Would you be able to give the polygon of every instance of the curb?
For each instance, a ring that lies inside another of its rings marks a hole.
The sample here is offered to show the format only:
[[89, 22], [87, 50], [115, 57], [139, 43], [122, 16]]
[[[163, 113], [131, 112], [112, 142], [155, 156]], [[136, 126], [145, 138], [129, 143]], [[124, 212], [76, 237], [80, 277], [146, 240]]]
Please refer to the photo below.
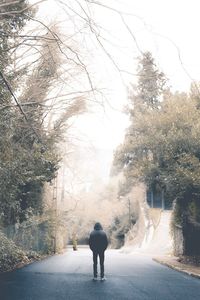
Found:
[[[189, 270], [188, 271], [189, 265], [185, 265], [180, 263], [177, 261], [172, 261], [174, 260], [169, 261], [169, 259], [165, 259], [167, 260], [160, 258], [155, 258], [157, 257], [153, 258], [152, 259], [152, 260], [158, 263], [166, 266], [172, 269], [177, 271], [188, 275], [194, 277], [198, 279], [200, 279], [200, 267], [199, 269], [199, 273], [197, 273], [194, 271]], [[175, 264], [180, 264], [180, 266], [178, 265]], [[185, 269], [184, 267], [185, 267], [187, 268]]]

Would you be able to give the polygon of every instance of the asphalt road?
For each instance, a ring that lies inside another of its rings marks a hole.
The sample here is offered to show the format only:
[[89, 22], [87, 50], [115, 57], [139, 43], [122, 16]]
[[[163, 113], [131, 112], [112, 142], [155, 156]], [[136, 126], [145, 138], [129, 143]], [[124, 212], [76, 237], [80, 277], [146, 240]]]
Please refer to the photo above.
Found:
[[81, 299], [94, 300], [123, 300], [127, 299], [136, 300], [200, 300], [200, 280], [167, 268], [152, 261], [151, 257], [135, 254], [123, 254], [116, 250], [107, 250], [106, 254], [105, 269], [107, 279], [104, 283], [100, 281], [92, 282], [92, 256], [90, 250], [83, 248], [76, 251], [68, 250], [65, 254], [53, 256], [42, 261], [34, 263], [16, 271], [0, 275], [0, 300], [64, 300], [70, 299], [77, 300]]

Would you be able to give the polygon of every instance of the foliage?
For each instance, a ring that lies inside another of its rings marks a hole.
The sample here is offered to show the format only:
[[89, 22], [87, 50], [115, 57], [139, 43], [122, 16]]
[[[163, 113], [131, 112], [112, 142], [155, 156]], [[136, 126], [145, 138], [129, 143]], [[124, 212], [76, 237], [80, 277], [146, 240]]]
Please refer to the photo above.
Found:
[[200, 191], [199, 174], [200, 176], [200, 143], [199, 128], [200, 124], [199, 119], [200, 116], [199, 111], [196, 107], [196, 101], [184, 95], [175, 94], [177, 95], [168, 95], [161, 104], [161, 108], [158, 110], [147, 111], [142, 113], [136, 113], [134, 125], [128, 130], [132, 133], [126, 138], [123, 151], [121, 153], [122, 156], [128, 156], [129, 160], [124, 171], [125, 175], [129, 176], [133, 179], [139, 178], [147, 183], [148, 186], [155, 186], [166, 189], [171, 199], [182, 199], [190, 195], [195, 197], [199, 195]]
[[[131, 110], [131, 124], [127, 131], [124, 142], [117, 150], [115, 154], [114, 169], [118, 171], [122, 170], [125, 176], [126, 180], [125, 184], [131, 189], [134, 183], [138, 181], [144, 181], [149, 188], [159, 190], [164, 190], [167, 198], [172, 202], [176, 199], [176, 218], [180, 224], [183, 213], [187, 211], [194, 220], [199, 220], [200, 180], [200, 115], [198, 94], [193, 85], [190, 95], [182, 93], [177, 93], [173, 94], [168, 91], [163, 91], [163, 99], [156, 108], [152, 106], [146, 107], [146, 101], [142, 109], [134, 108], [134, 115]], [[144, 67], [143, 71], [148, 72]]]
[[[63, 43], [60, 39], [57, 26], [48, 26], [39, 21], [42, 28], [27, 29], [26, 23], [33, 17], [34, 12], [26, 0], [16, 1], [9, 0], [0, 5], [0, 120], [0, 226], [9, 237], [15, 241], [16, 245], [7, 239], [7, 246], [2, 248], [0, 255], [0, 266], [6, 270], [16, 265], [24, 257], [24, 253], [18, 251], [17, 245], [28, 251], [26, 254], [28, 258], [38, 256], [29, 249], [42, 253], [52, 253], [57, 245], [55, 240], [56, 232], [55, 216], [45, 214], [44, 191], [45, 182], [51, 182], [57, 175], [60, 159], [60, 155], [58, 151], [58, 144], [66, 131], [69, 119], [85, 111], [85, 100], [81, 92], [72, 91], [69, 79], [75, 81], [74, 73], [79, 74], [84, 70], [78, 52], [69, 46], [68, 41], [66, 48], [62, 49]], [[70, 93], [63, 95], [59, 94], [64, 89]], [[0, 234], [0, 242], [4, 243], [4, 236]], [[71, 57], [72, 52], [78, 61]], [[9, 253], [6, 257], [5, 251]], [[8, 266], [4, 267], [7, 261]], [[65, 56], [65, 61], [61, 60]], [[13, 252], [8, 249], [13, 248]]]
[[110, 241], [113, 248], [117, 249], [121, 248], [124, 244], [126, 235], [132, 226], [136, 223], [136, 218], [132, 213], [131, 218], [131, 224], [129, 224], [129, 218], [128, 214], [124, 214], [116, 217], [114, 219], [108, 230], [108, 233], [110, 237]]
[[[128, 111], [130, 118], [130, 125], [127, 130], [124, 142], [115, 150], [113, 165], [111, 171], [111, 175], [115, 175], [122, 171], [124, 172], [126, 179], [120, 187], [120, 194], [123, 195], [129, 192], [133, 184], [134, 178], [141, 180], [139, 173], [140, 168], [139, 164], [134, 168], [131, 167], [131, 163], [135, 157], [141, 158], [145, 155], [147, 157], [151, 154], [146, 145], [145, 149], [140, 149], [140, 145], [136, 143], [142, 142], [141, 136], [146, 134], [146, 129], [148, 129], [151, 124], [142, 121], [143, 115], [148, 118], [148, 114], [155, 111], [159, 111], [163, 94], [166, 89], [167, 80], [164, 73], [160, 72], [157, 67], [151, 53], [146, 51], [138, 61], [138, 84], [132, 86], [132, 91], [130, 91], [130, 104], [127, 111]], [[141, 120], [143, 124], [139, 124]]]
[[167, 80], [163, 72], [160, 72], [157, 67], [151, 53], [147, 51], [138, 59], [138, 70], [137, 74], [138, 76], [138, 80], [137, 85], [132, 85], [132, 90], [130, 96], [131, 103], [131, 107], [129, 110], [130, 113], [135, 114], [135, 111], [149, 109], [157, 109], [159, 106], [162, 94], [166, 87]]
[[[43, 122], [45, 111], [41, 108], [41, 103], [45, 98], [51, 85], [53, 82], [60, 62], [58, 53], [55, 49], [55, 40], [47, 37], [41, 45], [40, 54], [37, 65], [32, 71], [22, 85], [23, 89], [17, 84], [21, 83], [19, 79], [24, 75], [24, 68], [15, 69], [16, 60], [12, 53], [17, 51], [18, 46], [17, 41], [18, 36], [32, 13], [28, 8], [26, 1], [20, 1], [19, 3], [1, 7], [0, 17], [3, 35], [2, 33], [1, 49], [0, 53], [1, 59], [1, 66], [0, 71], [2, 71], [0, 96], [1, 100], [0, 121], [0, 187], [1, 191], [0, 198], [0, 221], [4, 226], [23, 221], [32, 214], [37, 214], [42, 212], [42, 195], [44, 183], [53, 179], [58, 168], [58, 158], [55, 139], [48, 135]], [[12, 93], [22, 94], [21, 95], [16, 106]], [[20, 13], [15, 13], [18, 11], [23, 11]]]
[[0, 272], [3, 272], [11, 270], [21, 263], [27, 263], [28, 259], [26, 255], [20, 248], [16, 246], [14, 242], [6, 238], [4, 234], [0, 232]]

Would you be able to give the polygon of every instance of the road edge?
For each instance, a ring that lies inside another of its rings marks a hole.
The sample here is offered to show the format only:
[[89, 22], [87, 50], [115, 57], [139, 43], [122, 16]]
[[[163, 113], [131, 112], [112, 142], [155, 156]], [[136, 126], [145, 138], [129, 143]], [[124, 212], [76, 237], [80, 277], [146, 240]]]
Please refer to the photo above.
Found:
[[197, 267], [192, 265], [184, 264], [178, 261], [178, 257], [153, 257], [152, 260], [158, 263], [166, 266], [172, 269], [177, 271], [188, 275], [194, 277], [198, 279], [200, 279], [200, 267]]

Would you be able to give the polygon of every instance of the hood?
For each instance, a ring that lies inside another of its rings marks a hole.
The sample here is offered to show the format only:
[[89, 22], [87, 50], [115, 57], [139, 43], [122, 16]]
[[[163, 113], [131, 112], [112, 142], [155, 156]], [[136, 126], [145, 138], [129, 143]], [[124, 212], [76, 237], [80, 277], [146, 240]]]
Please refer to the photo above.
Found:
[[98, 222], [94, 225], [94, 230], [102, 230], [103, 229], [101, 224]]

